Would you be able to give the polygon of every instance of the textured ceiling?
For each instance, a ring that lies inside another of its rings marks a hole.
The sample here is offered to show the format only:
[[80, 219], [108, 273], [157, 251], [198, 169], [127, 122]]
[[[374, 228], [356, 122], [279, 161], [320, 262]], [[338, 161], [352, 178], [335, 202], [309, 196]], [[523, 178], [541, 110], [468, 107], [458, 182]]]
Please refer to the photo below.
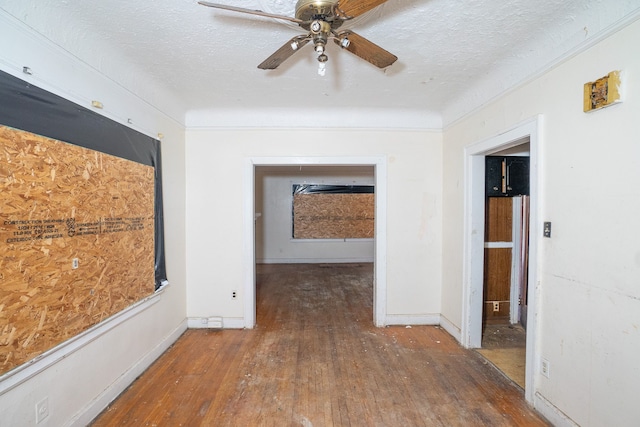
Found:
[[[193, 0], [162, 0], [146, 1], [112, 0], [0, 0], [0, 8], [141, 97], [153, 102], [149, 87], [163, 86], [183, 106], [190, 125], [288, 125], [367, 125], [350, 117], [366, 116], [377, 120], [377, 113], [392, 110], [404, 113], [408, 121], [397, 125], [430, 128], [438, 128], [457, 119], [475, 107], [540, 71], [618, 22], [638, 13], [640, 0], [457, 0], [390, 0], [349, 25], [353, 30], [398, 56], [398, 61], [386, 70], [381, 70], [330, 43], [327, 52], [329, 58], [325, 77], [317, 75], [318, 65], [310, 43], [274, 71], [259, 70], [256, 66], [292, 37], [303, 32], [291, 23], [204, 7]], [[293, 16], [295, 0], [237, 0], [225, 2], [231, 5]]]

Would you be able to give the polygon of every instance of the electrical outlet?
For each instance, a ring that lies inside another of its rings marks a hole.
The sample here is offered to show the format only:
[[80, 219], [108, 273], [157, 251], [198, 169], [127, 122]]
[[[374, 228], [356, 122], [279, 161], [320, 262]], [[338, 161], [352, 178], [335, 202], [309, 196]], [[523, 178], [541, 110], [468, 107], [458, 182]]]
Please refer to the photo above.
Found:
[[77, 269], [79, 266], [79, 259], [77, 258], [73, 258], [72, 261], [72, 269]]
[[236, 291], [232, 291], [232, 299], [236, 299], [237, 297], [237, 293]]
[[43, 398], [40, 402], [36, 403], [35, 409], [36, 413], [36, 423], [40, 423], [49, 417], [49, 406], [48, 397]]
[[499, 312], [500, 310], [500, 303], [498, 302], [493, 302], [493, 311], [495, 312]]
[[541, 372], [546, 378], [550, 378], [550, 362], [546, 359], [543, 358], [541, 361]]

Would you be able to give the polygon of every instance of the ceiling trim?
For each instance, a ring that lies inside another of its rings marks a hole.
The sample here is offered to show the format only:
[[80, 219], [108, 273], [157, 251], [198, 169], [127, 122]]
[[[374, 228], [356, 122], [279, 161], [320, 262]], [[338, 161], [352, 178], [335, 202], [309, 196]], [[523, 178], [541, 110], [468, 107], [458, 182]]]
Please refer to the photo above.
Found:
[[442, 120], [441, 115], [423, 111], [408, 109], [327, 109], [283, 109], [276, 108], [267, 110], [233, 109], [197, 110], [188, 111], [185, 118], [186, 129], [239, 129], [263, 129], [267, 128], [280, 129], [380, 129], [434, 131], [442, 131]]

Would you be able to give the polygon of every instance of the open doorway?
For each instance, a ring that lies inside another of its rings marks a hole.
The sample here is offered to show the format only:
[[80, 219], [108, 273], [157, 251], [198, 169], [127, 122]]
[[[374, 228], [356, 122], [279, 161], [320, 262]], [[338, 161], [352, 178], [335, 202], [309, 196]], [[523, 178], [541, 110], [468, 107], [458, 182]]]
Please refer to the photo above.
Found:
[[375, 177], [373, 166], [260, 166], [256, 168], [255, 198], [256, 216], [255, 238], [256, 258], [257, 264], [290, 264], [303, 263], [307, 264], [330, 263], [374, 263]]
[[373, 288], [373, 322], [375, 326], [384, 326], [386, 322], [386, 170], [386, 157], [287, 157], [269, 158], [254, 157], [246, 159], [244, 167], [244, 206], [243, 210], [244, 236], [244, 271], [246, 272], [243, 290], [244, 312], [243, 327], [252, 329], [256, 323], [256, 217], [260, 212], [256, 212], [256, 168], [265, 167], [276, 168], [285, 167], [295, 167], [299, 168], [312, 167], [328, 168], [333, 167], [369, 167], [373, 172], [373, 180], [375, 188], [375, 234], [373, 252], [374, 271]]
[[529, 141], [520, 145], [485, 156], [485, 226], [482, 337], [480, 353], [520, 387], [525, 388], [527, 290], [528, 286], [529, 224], [529, 179]]
[[[275, 315], [302, 323], [312, 318], [323, 319], [330, 325], [332, 312], [337, 316], [338, 300], [344, 299], [349, 291], [350, 305], [361, 320], [367, 319], [372, 325], [373, 278], [375, 235], [375, 175], [373, 166], [354, 166], [297, 165], [293, 166], [257, 166], [255, 170], [255, 207], [256, 211], [255, 232], [256, 264], [256, 323], [259, 328], [266, 327]], [[300, 314], [286, 313], [290, 309], [297, 310], [293, 300], [301, 291], [304, 296], [300, 300]]]
[[485, 260], [485, 225], [486, 201], [485, 170], [486, 156], [501, 152], [529, 143], [529, 184], [530, 188], [529, 205], [529, 220], [528, 235], [529, 239], [526, 300], [528, 308], [525, 317], [526, 326], [525, 337], [526, 342], [525, 357], [525, 398], [533, 404], [535, 386], [534, 381], [538, 368], [535, 363], [537, 354], [536, 343], [537, 318], [536, 313], [537, 271], [537, 249], [540, 237], [538, 231], [538, 159], [539, 153], [541, 117], [535, 117], [505, 132], [471, 145], [465, 149], [465, 192], [464, 223], [463, 318], [461, 332], [463, 345], [468, 348], [481, 348], [483, 335], [483, 317], [485, 302], [484, 296]]

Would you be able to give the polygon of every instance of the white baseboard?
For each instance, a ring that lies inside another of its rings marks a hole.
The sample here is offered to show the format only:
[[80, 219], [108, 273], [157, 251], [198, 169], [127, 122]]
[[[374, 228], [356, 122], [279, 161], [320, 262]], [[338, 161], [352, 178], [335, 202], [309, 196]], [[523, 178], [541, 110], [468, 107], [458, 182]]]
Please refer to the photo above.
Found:
[[335, 258], [337, 259], [329, 258], [316, 258], [290, 259], [268, 258], [262, 258], [260, 259], [256, 259], [256, 264], [329, 264], [352, 263], [374, 263], [374, 258]]
[[190, 329], [241, 329], [245, 328], [245, 322], [244, 318], [203, 317], [192, 317], [187, 319], [187, 327]]
[[460, 343], [462, 343], [461, 336], [461, 329], [455, 325], [448, 319], [444, 316], [440, 314], [440, 326]]
[[223, 317], [191, 317], [187, 319], [187, 327], [190, 329], [221, 329], [223, 326]]
[[184, 333], [187, 329], [187, 322], [183, 321], [163, 340], [153, 349], [122, 375], [79, 413], [70, 420], [66, 425], [70, 427], [79, 427], [87, 425], [97, 416], [116, 398], [130, 385]]
[[246, 327], [244, 318], [223, 318], [223, 328], [226, 329], [243, 329]]
[[385, 325], [440, 325], [440, 314], [427, 314], [425, 315], [387, 315], [385, 318]]
[[576, 423], [568, 416], [545, 398], [537, 391], [534, 396], [534, 408], [548, 420], [554, 427], [578, 427], [580, 426]]

